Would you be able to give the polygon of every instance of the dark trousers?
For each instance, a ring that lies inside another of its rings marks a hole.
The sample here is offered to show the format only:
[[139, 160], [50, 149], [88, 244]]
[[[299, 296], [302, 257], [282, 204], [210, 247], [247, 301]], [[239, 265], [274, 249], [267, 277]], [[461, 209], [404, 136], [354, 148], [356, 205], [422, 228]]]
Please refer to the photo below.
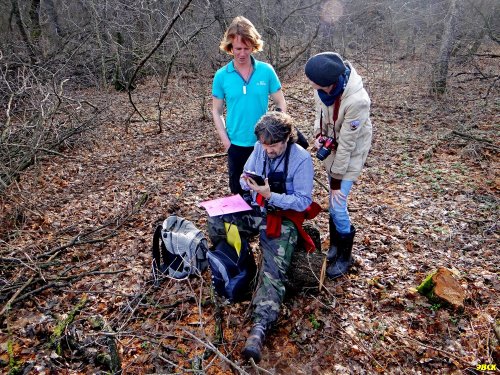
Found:
[[251, 147], [243, 147], [232, 144], [228, 150], [228, 163], [229, 185], [230, 190], [232, 194], [238, 194], [242, 195], [243, 191], [241, 188], [239, 180], [244, 168], [244, 165], [249, 157], [253, 150], [253, 146]]

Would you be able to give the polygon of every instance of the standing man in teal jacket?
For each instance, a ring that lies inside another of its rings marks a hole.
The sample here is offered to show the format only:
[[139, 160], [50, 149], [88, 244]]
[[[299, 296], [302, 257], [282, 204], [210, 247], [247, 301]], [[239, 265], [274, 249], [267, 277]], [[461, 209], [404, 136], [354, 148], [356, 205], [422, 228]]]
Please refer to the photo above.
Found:
[[[286, 102], [281, 88], [281, 84], [272, 66], [253, 57], [252, 53], [261, 51], [263, 47], [263, 41], [252, 23], [246, 18], [239, 16], [234, 19], [226, 31], [220, 45], [220, 49], [233, 56], [233, 60], [217, 71], [214, 76], [212, 89], [213, 105], [212, 113], [215, 126], [225, 150], [228, 154], [229, 187], [233, 194], [243, 194], [240, 184], [240, 177], [243, 171], [244, 164], [252, 152], [256, 139], [254, 128], [257, 122], [268, 110], [269, 96], [271, 97], [276, 107], [286, 113]], [[226, 108], [226, 117], [224, 120], [224, 103]]]

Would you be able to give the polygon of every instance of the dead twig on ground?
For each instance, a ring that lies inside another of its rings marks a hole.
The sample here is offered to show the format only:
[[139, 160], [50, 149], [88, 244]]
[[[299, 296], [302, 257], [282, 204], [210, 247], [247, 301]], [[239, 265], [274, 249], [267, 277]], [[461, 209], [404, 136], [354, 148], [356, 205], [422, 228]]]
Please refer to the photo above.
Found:
[[226, 152], [223, 153], [215, 153], [203, 155], [196, 157], [195, 160], [211, 158], [216, 158], [228, 156]]
[[55, 347], [56, 353], [60, 356], [62, 353], [62, 348], [61, 343], [62, 337], [66, 329], [74, 320], [77, 315], [78, 315], [85, 305], [87, 301], [87, 295], [84, 294], [78, 303], [68, 315], [68, 316], [57, 324], [50, 339], [50, 345]]
[[490, 146], [492, 146], [498, 149], [500, 149], [500, 147], [494, 145], [494, 143], [492, 140], [479, 137], [468, 134], [461, 132], [453, 130], [451, 133], [457, 135], [461, 137], [475, 140], [475, 141], [487, 143]]
[[322, 187], [328, 192], [330, 192], [330, 190], [328, 186], [327, 186], [320, 180], [315, 176], [314, 179], [315, 182]]
[[[58, 256], [65, 250], [72, 246], [102, 242], [116, 235], [118, 230], [131, 216], [135, 214], [146, 201], [148, 195], [144, 192], [136, 202], [129, 205], [130, 209], [125, 213], [109, 220], [98, 228], [91, 229], [84, 234], [79, 234], [66, 244], [58, 247], [48, 252], [41, 254], [33, 259], [28, 260], [36, 265], [34, 272], [40, 267], [36, 262], [49, 257], [45, 264], [49, 263]], [[10, 309], [13, 304], [21, 301], [46, 289], [65, 286], [69, 283], [87, 276], [92, 276], [106, 274], [114, 274], [128, 271], [130, 269], [126, 269], [111, 271], [103, 271], [95, 270], [75, 275], [63, 276], [69, 270], [64, 270], [61, 274], [55, 277], [49, 278], [31, 276], [9, 299], [0, 312], [1, 317]], [[90, 237], [96, 234], [113, 224], [115, 225], [109, 234], [107, 234], [100, 238]], [[34, 286], [43, 281], [45, 284], [24, 294], [22, 292], [31, 286]], [[17, 263], [24, 263], [21, 259]], [[10, 260], [12, 258], [4, 258], [6, 259]]]
[[[431, 158], [443, 141], [447, 139], [451, 135], [457, 135], [463, 138], [470, 139], [474, 140], [479, 142], [486, 143], [485, 147], [490, 147], [497, 150], [500, 149], [500, 147], [496, 146], [492, 140], [471, 135], [460, 131], [454, 130], [450, 130], [442, 135], [436, 142], [432, 144], [425, 150], [424, 150], [420, 159], [427, 159]], [[465, 130], [467, 130], [473, 127], [472, 126]]]
[[32, 282], [34, 278], [34, 276], [32, 276], [18, 289], [4, 306], [0, 312], [0, 316], [3, 316], [11, 307], [14, 302], [21, 292], [29, 286]]
[[[14, 304], [22, 301], [45, 290], [52, 288], [60, 288], [70, 284], [87, 276], [94, 276], [106, 274], [114, 274], [121, 273], [131, 270], [127, 268], [128, 269], [124, 269], [113, 271], [92, 271], [80, 274], [62, 277], [48, 278], [45, 280], [41, 278], [36, 278], [32, 277], [24, 284], [16, 292], [9, 300], [0, 313], [2, 317], [11, 307]], [[31, 285], [35, 285], [40, 282], [46, 282], [46, 284], [22, 295], [20, 293]]]
[[450, 358], [452, 358], [461, 363], [468, 366], [473, 366], [473, 364], [468, 362], [463, 359], [463, 357], [457, 356], [449, 352], [439, 348], [429, 345], [425, 344], [418, 340], [414, 338], [404, 335], [400, 334], [396, 332], [396, 336], [400, 339], [399, 342], [408, 347], [411, 347], [405, 343], [402, 339], [404, 339], [412, 341], [417, 344], [428, 349], [434, 350], [443, 354], [449, 357]]
[[210, 350], [220, 358], [226, 362], [233, 368], [237, 370], [241, 374], [248, 374], [245, 370], [238, 366], [235, 362], [230, 360], [230, 359], [217, 349], [217, 348], [214, 344], [210, 342], [206, 342], [202, 340], [192, 333], [185, 329], [182, 329], [183, 332], [196, 341], [205, 347]]

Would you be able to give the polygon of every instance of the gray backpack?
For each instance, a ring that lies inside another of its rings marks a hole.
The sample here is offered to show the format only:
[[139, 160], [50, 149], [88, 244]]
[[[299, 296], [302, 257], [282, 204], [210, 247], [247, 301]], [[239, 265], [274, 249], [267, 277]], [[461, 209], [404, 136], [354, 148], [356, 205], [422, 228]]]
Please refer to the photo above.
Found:
[[158, 225], [154, 233], [152, 251], [153, 255], [152, 268], [154, 282], [158, 285], [161, 275], [176, 279], [183, 279], [193, 274], [200, 275], [208, 266], [207, 256], [208, 246], [207, 241], [202, 232], [191, 222], [181, 217], [175, 215], [171, 215], [160, 225]]

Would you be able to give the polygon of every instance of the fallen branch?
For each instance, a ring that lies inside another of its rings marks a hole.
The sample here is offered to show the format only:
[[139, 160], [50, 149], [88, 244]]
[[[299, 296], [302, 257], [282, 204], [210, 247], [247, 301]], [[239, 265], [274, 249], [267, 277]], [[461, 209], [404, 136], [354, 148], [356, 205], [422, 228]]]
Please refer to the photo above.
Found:
[[266, 374], [272, 375], [274, 374], [261, 367], [256, 364], [253, 358], [249, 358], [251, 359], [249, 361], [252, 367], [256, 372], [258, 374], [260, 374], [260, 371], [262, 371]]
[[[31, 296], [39, 293], [45, 290], [52, 288], [59, 288], [64, 286], [69, 285], [73, 282], [82, 278], [86, 276], [92, 276], [106, 274], [114, 274], [128, 271], [131, 269], [125, 269], [113, 271], [92, 271], [81, 274], [68, 276], [44, 279], [40, 278], [35, 279], [32, 277], [13, 295], [9, 301], [4, 307], [0, 313], [0, 317], [15, 303], [21, 302]], [[47, 282], [47, 283], [38, 288], [32, 290], [20, 296], [18, 295], [30, 285], [34, 285], [41, 281]]]
[[[425, 344], [420, 341], [409, 336], [400, 334], [396, 332], [396, 336], [401, 339], [401, 338], [412, 341], [428, 349], [431, 349], [446, 355], [451, 358], [453, 358], [459, 362], [460, 362], [468, 366], [473, 366], [473, 364], [468, 362], [461, 357], [439, 348], [435, 347]], [[406, 346], [409, 347], [404, 341], [405, 340], [400, 340], [401, 343]]]
[[221, 299], [217, 294], [212, 285], [210, 288], [210, 295], [214, 305], [215, 309], [215, 326], [214, 331], [215, 341], [214, 339], [215, 345], [223, 344], [224, 340], [223, 325], [223, 305]]
[[245, 370], [240, 367], [234, 362], [232, 361], [221, 352], [220, 352], [214, 344], [205, 342], [192, 333], [184, 329], [182, 329], [182, 331], [205, 347], [213, 352], [220, 358], [226, 362], [233, 368], [237, 370], [240, 374], [248, 374]]
[[491, 53], [475, 53], [474, 56], [479, 57], [497, 58], [500, 58], [500, 56], [499, 54]]
[[427, 149], [423, 151], [422, 155], [419, 160], [427, 159], [431, 158], [434, 153], [439, 146], [442, 142], [444, 140], [449, 136], [453, 134], [464, 138], [476, 140], [476, 141], [486, 143], [486, 147], [491, 147], [495, 149], [500, 149], [500, 147], [496, 146], [492, 140], [478, 137], [468, 134], [455, 130], [451, 130], [439, 137], [438, 141], [430, 145]]
[[12, 305], [21, 292], [25, 289], [30, 285], [34, 278], [34, 276], [31, 276], [29, 280], [25, 281], [27, 282], [20, 287], [14, 294], [4, 306], [0, 312], [0, 316], [2, 316], [8, 311], [9, 311]]
[[469, 134], [464, 133], [454, 130], [450, 132], [461, 137], [472, 139], [481, 142], [490, 143], [488, 144], [493, 144], [495, 143], [491, 140], [474, 136]]
[[[66, 249], [72, 246], [102, 242], [103, 242], [116, 235], [117, 235], [117, 230], [132, 216], [139, 211], [143, 204], [148, 200], [149, 194], [144, 192], [139, 199], [135, 202], [130, 210], [121, 216], [117, 216], [108, 220], [99, 227], [89, 230], [85, 233], [79, 234], [66, 244], [53, 249], [36, 257], [37, 260], [41, 259], [49, 255], [53, 256]], [[92, 235], [112, 225], [112, 224], [116, 224], [110, 233], [101, 238], [96, 239], [94, 238], [88, 238]]]
[[112, 374], [120, 374], [122, 370], [121, 360], [116, 343], [115, 334], [109, 325], [103, 317], [98, 317], [98, 325], [107, 332], [104, 333], [108, 346], [109, 354], [98, 355], [98, 361], [104, 364], [108, 367]]
[[495, 79], [489, 87], [485, 94], [485, 95], [481, 98], [486, 100], [488, 97], [491, 91], [496, 85], [497, 81], [500, 79], [500, 75], [495, 78]]
[[315, 182], [316, 180], [316, 183], [322, 187], [329, 193], [330, 191], [329, 187], [328, 187], [324, 184], [315, 176], [314, 179]]
[[75, 318], [83, 308], [87, 301], [87, 296], [88, 295], [84, 294], [77, 305], [75, 307], [68, 315], [65, 319], [59, 322], [55, 328], [53, 333], [50, 339], [50, 345], [55, 347], [56, 352], [59, 356], [62, 354], [61, 339], [66, 328], [69, 325], [73, 322]]
[[55, 248], [51, 250], [36, 257], [37, 261], [47, 256], [57, 256], [61, 252], [66, 249], [70, 247], [79, 245], [96, 243], [103, 242], [118, 234], [115, 231], [101, 238], [95, 239], [84, 239], [94, 233], [99, 231], [105, 228], [110, 224], [108, 223], [85, 234], [80, 234], [74, 237], [71, 241], [64, 245]]
[[223, 153], [216, 153], [208, 154], [196, 157], [195, 160], [210, 158], [217, 158], [227, 156], [227, 153], [225, 152]]

